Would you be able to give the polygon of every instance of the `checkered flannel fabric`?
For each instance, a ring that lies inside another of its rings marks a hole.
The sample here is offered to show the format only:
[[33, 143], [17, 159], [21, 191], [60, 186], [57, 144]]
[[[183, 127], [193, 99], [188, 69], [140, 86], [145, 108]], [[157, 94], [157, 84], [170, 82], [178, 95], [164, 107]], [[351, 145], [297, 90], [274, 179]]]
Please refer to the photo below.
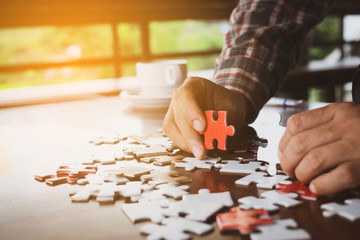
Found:
[[267, 101], [272, 96], [279, 90], [283, 83], [285, 76], [290, 69], [295, 66], [299, 54], [299, 50], [308, 32], [324, 19], [334, 0], [240, 0], [238, 5], [233, 11], [230, 18], [230, 28], [225, 37], [222, 51], [216, 62], [216, 71], [213, 80], [214, 82], [227, 88], [240, 91], [249, 99], [253, 106], [256, 114]]

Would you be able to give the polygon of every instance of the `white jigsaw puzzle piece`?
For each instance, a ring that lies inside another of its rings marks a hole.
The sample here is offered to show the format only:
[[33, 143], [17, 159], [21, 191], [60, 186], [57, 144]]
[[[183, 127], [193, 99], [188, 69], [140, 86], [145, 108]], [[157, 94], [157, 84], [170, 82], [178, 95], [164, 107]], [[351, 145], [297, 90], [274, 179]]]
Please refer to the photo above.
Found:
[[281, 175], [267, 176], [267, 174], [262, 172], [255, 172], [246, 176], [235, 181], [235, 184], [238, 185], [249, 186], [251, 182], [252, 183], [256, 183], [257, 188], [273, 189], [276, 184], [281, 183], [285, 184], [289, 184], [292, 182], [290, 181], [284, 181], [289, 178], [289, 177], [285, 175]]
[[[249, 237], [253, 240], [306, 240], [311, 238], [311, 236], [305, 230], [301, 229], [293, 229], [297, 227], [297, 223], [292, 219], [282, 219], [284, 220], [280, 220], [274, 221], [274, 224], [257, 226], [255, 228], [260, 231], [262, 232], [258, 233], [251, 233]], [[292, 229], [289, 229], [290, 226]]]
[[188, 185], [174, 186], [167, 184], [162, 184], [157, 186], [156, 185], [156, 190], [146, 191], [141, 194], [141, 196], [136, 196], [131, 198], [132, 201], [138, 201], [140, 202], [145, 200], [146, 201], [153, 201], [162, 199], [166, 199], [166, 197], [171, 197], [175, 199], [181, 199], [183, 195], [186, 195], [190, 193], [188, 191], [190, 187]]
[[262, 192], [261, 197], [263, 198], [257, 198], [252, 196], [248, 196], [238, 199], [238, 202], [243, 204], [239, 206], [244, 209], [248, 209], [253, 208], [258, 209], [263, 208], [269, 211], [274, 211], [279, 209], [280, 208], [276, 205], [280, 205], [287, 208], [296, 206], [301, 204], [301, 201], [296, 200], [297, 194], [283, 194], [279, 193], [274, 190], [270, 191]]
[[221, 168], [219, 172], [226, 173], [252, 173], [256, 171], [257, 170], [267, 170], [267, 168], [269, 167], [261, 165], [264, 163], [255, 161], [244, 162], [241, 162], [237, 160], [227, 160], [226, 163], [215, 163], [214, 166], [216, 168]]
[[188, 192], [190, 188], [188, 185], [175, 186], [167, 184], [162, 184], [155, 187], [158, 189], [163, 195], [171, 197], [175, 199], [179, 199], [186, 195], [190, 193]]
[[205, 201], [193, 200], [180, 200], [182, 201], [172, 202], [167, 209], [162, 209], [162, 213], [167, 216], [176, 217], [177, 217], [181, 214], [187, 214], [184, 218], [199, 221], [205, 221], [214, 214], [218, 211], [224, 207], [221, 203]]
[[204, 201], [217, 202], [222, 204], [223, 206], [230, 207], [234, 205], [231, 195], [229, 191], [217, 193], [209, 193], [211, 192], [207, 189], [200, 189], [198, 192], [198, 194], [194, 194], [186, 195], [182, 198], [185, 200], [199, 200]]
[[141, 220], [151, 220], [151, 221], [156, 223], [160, 223], [165, 217], [162, 213], [163, 207], [165, 207], [169, 205], [169, 201], [165, 199], [166, 200], [152, 201], [145, 201], [137, 203], [130, 203], [122, 204], [121, 207], [130, 220], [134, 223]]
[[214, 229], [212, 225], [194, 221], [188, 219], [172, 217], [164, 219], [161, 223], [164, 225], [152, 224], [154, 223], [147, 224], [141, 227], [140, 231], [148, 235], [147, 240], [160, 240], [162, 239], [167, 240], [174, 240], [191, 239], [191, 235], [186, 232], [194, 233], [198, 235], [204, 234]]
[[69, 194], [71, 197], [72, 202], [87, 202], [92, 197], [96, 197], [97, 202], [102, 203], [113, 203], [115, 199], [115, 197], [119, 192], [117, 188], [118, 187], [116, 184], [112, 183], [104, 183], [100, 185], [94, 184], [87, 184], [84, 189], [80, 190], [71, 191]]
[[269, 163], [269, 167], [267, 171], [268, 171], [270, 175], [275, 175], [277, 172], [276, 164], [280, 164], [280, 160], [278, 158], [278, 146], [281, 139], [286, 129], [286, 128], [279, 125], [281, 118], [281, 114], [275, 113], [270, 117], [268, 117], [268, 113], [265, 121], [263, 116], [259, 115], [257, 119], [254, 123], [249, 126], [253, 127], [256, 131], [258, 136], [264, 138], [268, 140], [268, 144], [265, 148], [260, 146], [257, 153], [257, 159], [260, 160], [265, 161]]
[[326, 211], [323, 211], [323, 216], [326, 217], [330, 217], [336, 215], [338, 215], [347, 219], [351, 221], [356, 221], [354, 220], [360, 219], [360, 199], [349, 199], [345, 200], [344, 204], [339, 204], [335, 202], [331, 203], [322, 204], [320, 208]]
[[206, 158], [203, 160], [198, 160], [197, 158], [187, 157], [186, 157], [180, 162], [174, 162], [174, 166], [180, 168], [185, 168], [186, 171], [192, 171], [196, 169], [196, 168], [203, 169], [211, 169], [215, 163], [219, 162], [220, 160], [216, 158], [210, 159], [212, 158]]

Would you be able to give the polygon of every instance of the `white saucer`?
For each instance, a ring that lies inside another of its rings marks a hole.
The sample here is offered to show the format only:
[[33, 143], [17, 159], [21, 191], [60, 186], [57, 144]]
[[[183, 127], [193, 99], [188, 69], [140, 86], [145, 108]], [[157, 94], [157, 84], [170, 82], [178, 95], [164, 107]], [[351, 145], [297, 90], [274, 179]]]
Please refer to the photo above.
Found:
[[131, 103], [134, 108], [141, 109], [153, 109], [168, 108], [169, 105], [171, 100], [171, 96], [151, 96], [132, 93], [131, 93], [125, 91], [121, 92], [120, 97], [121, 97]]

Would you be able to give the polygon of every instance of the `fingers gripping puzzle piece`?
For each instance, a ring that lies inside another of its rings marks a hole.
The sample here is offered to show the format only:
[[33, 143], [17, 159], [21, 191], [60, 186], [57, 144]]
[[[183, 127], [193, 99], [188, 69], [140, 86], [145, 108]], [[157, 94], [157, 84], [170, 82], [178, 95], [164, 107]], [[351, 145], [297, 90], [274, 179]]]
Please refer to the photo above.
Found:
[[360, 219], [360, 199], [347, 199], [346, 201], [345, 199], [345, 204], [339, 204], [334, 202], [332, 203], [321, 204], [321, 209], [326, 210], [322, 213], [324, 217], [330, 217], [336, 215], [338, 215], [347, 219], [351, 221], [356, 221], [354, 220]]
[[220, 171], [220, 172], [225, 173], [252, 173], [256, 171], [257, 170], [266, 170], [267, 168], [267, 166], [265, 166], [261, 165], [264, 163], [256, 161], [245, 162], [241, 162], [237, 160], [230, 160], [225, 163], [218, 163], [214, 164], [214, 167], [217, 168], [221, 168]]
[[155, 186], [166, 183], [176, 186], [185, 183], [191, 182], [191, 178], [184, 176], [180, 176], [180, 174], [176, 171], [163, 172], [159, 171], [154, 171], [150, 173], [151, 174], [141, 176], [141, 180], [146, 181], [150, 184], [150, 185]]
[[160, 222], [164, 225], [153, 224], [153, 223], [142, 226], [140, 230], [141, 232], [149, 235], [147, 239], [155, 240], [159, 240], [163, 239], [167, 240], [182, 239], [191, 239], [191, 235], [185, 232], [196, 233], [194, 234], [201, 235], [211, 231], [213, 229], [212, 225], [207, 224], [186, 219], [182, 218], [177, 218], [173, 217], [171, 218], [167, 218]]
[[204, 135], [204, 144], [206, 149], [214, 149], [213, 142], [214, 139], [218, 140], [217, 141], [217, 148], [221, 150], [226, 150], [226, 142], [227, 136], [233, 136], [235, 132], [235, 129], [233, 125], [227, 126], [227, 123], [226, 118], [227, 112], [225, 111], [218, 111], [218, 119], [215, 121], [213, 117], [213, 111], [208, 110], [210, 111], [205, 111], [205, 115], [206, 119], [207, 122], [205, 131], [199, 133]]
[[251, 233], [250, 238], [253, 240], [273, 240], [277, 239], [277, 240], [281, 239], [285, 240], [304, 240], [309, 239], [312, 237], [305, 230], [301, 229], [293, 229], [297, 227], [297, 223], [292, 219], [284, 219], [282, 220], [277, 220], [274, 224], [270, 225], [257, 226], [256, 229], [262, 232], [260, 233]]
[[276, 205], [280, 205], [286, 207], [291, 207], [296, 206], [301, 204], [301, 202], [293, 198], [297, 198], [297, 194], [282, 194], [273, 190], [271, 191], [267, 191], [262, 193], [260, 196], [264, 198], [257, 198], [252, 196], [248, 196], [238, 199], [238, 202], [243, 204], [239, 206], [244, 209], [248, 209], [252, 208], [256, 209], [260, 209], [262, 208], [267, 210], [268, 211], [275, 211], [279, 209], [280, 208]]
[[275, 185], [281, 183], [285, 184], [289, 184], [292, 182], [288, 181], [284, 181], [289, 178], [288, 176], [284, 175], [280, 175], [268, 176], [267, 173], [259, 172], [255, 172], [235, 181], [235, 184], [238, 185], [249, 186], [251, 182], [252, 183], [256, 183], [257, 188], [273, 189]]
[[278, 192], [286, 194], [289, 193], [299, 193], [302, 198], [310, 200], [316, 200], [317, 198], [317, 194], [311, 192], [309, 188], [306, 185], [299, 181], [296, 181], [290, 184], [276, 184], [276, 188], [281, 188], [277, 190]]
[[234, 203], [230, 194], [230, 192], [226, 191], [227, 192], [213, 193], [209, 193], [211, 192], [207, 189], [200, 189], [198, 192], [198, 194], [194, 194], [186, 195], [182, 198], [185, 200], [197, 200], [204, 201], [217, 202], [222, 204], [223, 206], [230, 207], [234, 205]]
[[224, 207], [221, 203], [205, 201], [195, 200], [182, 200], [180, 201], [172, 202], [167, 209], [162, 209], [162, 213], [166, 216], [178, 217], [178, 216], [182, 214], [186, 214], [185, 218], [188, 219], [199, 221], [204, 221], [204, 222], [218, 211]]
[[213, 159], [207, 158], [203, 160], [199, 160], [195, 158], [186, 157], [180, 162], [174, 162], [174, 166], [177, 167], [184, 167], [186, 171], [192, 171], [196, 169], [196, 168], [207, 169], [211, 169], [215, 163], [219, 162], [221, 160], [215, 158]]
[[259, 225], [272, 224], [273, 222], [267, 211], [263, 209], [243, 210], [238, 207], [233, 207], [229, 212], [221, 213], [216, 215], [216, 220], [220, 230], [230, 230], [237, 229], [240, 233], [245, 234], [252, 232], [254, 227]]

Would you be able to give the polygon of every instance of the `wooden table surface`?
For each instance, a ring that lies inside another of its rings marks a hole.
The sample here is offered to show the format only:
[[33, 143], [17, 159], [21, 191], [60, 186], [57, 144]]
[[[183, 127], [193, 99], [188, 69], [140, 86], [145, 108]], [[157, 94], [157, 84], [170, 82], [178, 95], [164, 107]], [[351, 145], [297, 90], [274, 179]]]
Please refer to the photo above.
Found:
[[[87, 142], [90, 138], [103, 135], [114, 135], [119, 133], [127, 135], [155, 131], [162, 126], [165, 111], [132, 111], [119, 96], [99, 99], [0, 109], [0, 239], [142, 239], [146, 238], [139, 233], [139, 227], [148, 222], [134, 224], [130, 222], [121, 209], [122, 200], [117, 201], [114, 205], [99, 205], [95, 200], [88, 203], [72, 203], [67, 193], [73, 187], [67, 184], [51, 187], [34, 180], [33, 175], [48, 169], [54, 171], [60, 163], [80, 161], [88, 156], [92, 146]], [[313, 239], [359, 239], [360, 233], [360, 221], [353, 223], [345, 219], [335, 217], [327, 219], [321, 215], [320, 204], [353, 196], [349, 194], [345, 194], [334, 198], [321, 198], [317, 201], [310, 201], [304, 200], [302, 206], [288, 209], [281, 207], [279, 212], [271, 217], [276, 218], [293, 218], [299, 225], [310, 233]], [[212, 191], [230, 191], [234, 200], [244, 196], [251, 195], [257, 196], [262, 191], [254, 186], [246, 187], [238, 187], [234, 185], [234, 181], [240, 178], [239, 175], [220, 175], [217, 170], [197, 170], [191, 173], [178, 169], [182, 174], [192, 177], [193, 181], [190, 185], [192, 193], [196, 193], [199, 188], [208, 188]], [[248, 236], [241, 236], [235, 233], [221, 234], [214, 223], [215, 230], [211, 233], [204, 236], [196, 236], [192, 239], [249, 239]], [[287, 117], [296, 112], [317, 106], [305, 104], [300, 108], [264, 108], [264, 112], [280, 112], [284, 116], [283, 124]]]

